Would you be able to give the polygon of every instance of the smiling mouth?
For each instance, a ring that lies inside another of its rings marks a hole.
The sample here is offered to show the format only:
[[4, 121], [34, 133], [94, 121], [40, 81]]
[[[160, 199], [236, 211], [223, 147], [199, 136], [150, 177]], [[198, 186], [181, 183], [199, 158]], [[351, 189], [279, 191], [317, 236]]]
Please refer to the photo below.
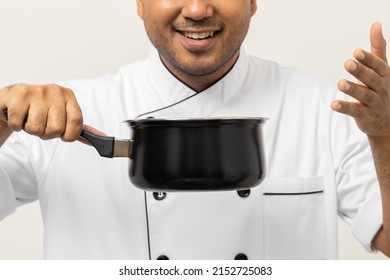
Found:
[[192, 32], [182, 31], [181, 34], [186, 37], [193, 40], [204, 40], [209, 38], [214, 37], [217, 32], [216, 31], [202, 32]]

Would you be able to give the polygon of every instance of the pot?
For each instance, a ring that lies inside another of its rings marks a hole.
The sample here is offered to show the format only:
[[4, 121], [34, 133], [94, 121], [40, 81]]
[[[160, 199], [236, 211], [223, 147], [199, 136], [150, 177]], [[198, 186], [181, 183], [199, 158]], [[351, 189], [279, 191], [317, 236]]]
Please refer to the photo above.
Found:
[[265, 176], [265, 164], [263, 146], [262, 126], [266, 119], [262, 118], [226, 118], [216, 119], [207, 118], [203, 119], [143, 119], [126, 121], [131, 130], [132, 140], [119, 140], [112, 137], [102, 137], [83, 130], [81, 136], [90, 142], [103, 157], [130, 157], [129, 174], [131, 182], [140, 189], [156, 192], [189, 191], [222, 191], [247, 189], [259, 185]]
[[[94, 146], [101, 156], [110, 158], [117, 157], [130, 157], [129, 174], [131, 182], [140, 189], [156, 192], [187, 191], [220, 191], [249, 189], [260, 184], [265, 176], [265, 162], [262, 127], [267, 118], [231, 118], [175, 119], [150, 119], [128, 120], [127, 122], [133, 139], [126, 140], [116, 139], [112, 137], [97, 135], [85, 130], [81, 131], [81, 137], [87, 140]], [[7, 108], [2, 113], [7, 120]]]

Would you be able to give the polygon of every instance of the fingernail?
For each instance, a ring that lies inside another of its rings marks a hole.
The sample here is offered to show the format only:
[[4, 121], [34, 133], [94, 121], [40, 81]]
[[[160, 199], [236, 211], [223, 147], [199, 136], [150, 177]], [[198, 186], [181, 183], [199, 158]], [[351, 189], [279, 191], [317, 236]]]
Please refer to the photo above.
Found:
[[357, 59], [362, 60], [364, 60], [366, 56], [365, 55], [363, 52], [359, 51], [357, 54]]
[[350, 72], [353, 72], [357, 70], [357, 64], [354, 62], [350, 62], [348, 69]]
[[348, 91], [351, 87], [349, 83], [347, 81], [344, 86], [344, 91]]
[[338, 102], [333, 102], [332, 105], [332, 109], [335, 111], [340, 111], [342, 107], [340, 103]]

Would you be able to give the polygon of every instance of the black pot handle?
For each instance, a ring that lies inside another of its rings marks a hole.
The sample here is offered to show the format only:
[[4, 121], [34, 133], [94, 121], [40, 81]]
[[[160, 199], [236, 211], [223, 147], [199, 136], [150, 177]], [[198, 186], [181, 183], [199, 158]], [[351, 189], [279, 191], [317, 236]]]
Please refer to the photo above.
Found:
[[101, 136], [88, 131], [83, 129], [80, 135], [80, 137], [85, 139], [89, 141], [93, 145], [100, 155], [100, 156], [110, 158], [117, 157], [121, 157], [132, 158], [133, 146], [133, 141], [129, 139], [117, 139], [113, 137], [109, 136]]
[[81, 132], [80, 137], [81, 137], [87, 140], [93, 145], [100, 155], [100, 156], [110, 158], [114, 157], [114, 148], [115, 138], [113, 137], [103, 136], [97, 135], [93, 133], [83, 129]]

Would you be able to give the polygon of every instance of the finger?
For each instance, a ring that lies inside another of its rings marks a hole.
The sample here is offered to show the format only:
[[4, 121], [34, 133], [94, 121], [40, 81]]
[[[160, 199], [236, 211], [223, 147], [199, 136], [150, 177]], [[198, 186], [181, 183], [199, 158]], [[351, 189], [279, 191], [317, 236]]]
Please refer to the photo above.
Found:
[[27, 121], [24, 125], [24, 130], [31, 135], [40, 136], [45, 133], [47, 123], [47, 119], [48, 109], [44, 107], [36, 106], [32, 105], [29, 109], [28, 112], [28, 116]]
[[88, 125], [83, 125], [83, 130], [85, 130], [100, 136], [106, 136], [108, 135], [103, 132], [95, 128]]
[[57, 106], [53, 105], [49, 108], [49, 110], [47, 116], [47, 120], [46, 127], [44, 133], [40, 135], [40, 138], [44, 140], [51, 139], [59, 137], [64, 133], [66, 125], [66, 114], [64, 106], [58, 105]]
[[0, 106], [2, 114], [2, 118], [8, 123], [9, 128], [14, 131], [19, 131], [23, 129], [26, 122], [27, 122], [30, 103], [24, 100], [23, 95], [26, 90], [26, 85], [22, 84], [15, 84], [6, 87], [0, 90], [0, 96], [1, 94], [0, 102]]
[[81, 110], [77, 103], [78, 102], [71, 102], [73, 101], [66, 103], [66, 123], [65, 130], [62, 136], [61, 137], [62, 140], [66, 142], [71, 142], [76, 141], [79, 137], [82, 129], [83, 123], [83, 119]]
[[377, 92], [381, 92], [385, 90], [385, 86], [383, 82], [381, 77], [372, 69], [356, 61], [352, 60], [348, 60], [345, 64], [345, 68], [348, 72], [365, 85], [373, 90]]
[[367, 106], [371, 106], [377, 103], [378, 101], [378, 96], [375, 92], [363, 85], [358, 84], [350, 82], [346, 80], [341, 80], [338, 84], [338, 86], [339, 90], [359, 101], [363, 104]]
[[379, 76], [384, 77], [390, 74], [390, 70], [389, 66], [386, 61], [385, 61], [381, 58], [372, 54], [361, 49], [359, 49], [354, 52], [354, 58], [367, 67], [373, 69]]
[[379, 57], [385, 61], [387, 62], [386, 47], [386, 41], [383, 35], [382, 26], [379, 22], [375, 23], [371, 26], [370, 36], [371, 50], [372, 54]]
[[20, 131], [23, 129], [26, 122], [29, 108], [28, 105], [22, 104], [15, 105], [11, 104], [8, 107], [7, 111], [8, 125], [13, 131]]
[[331, 107], [334, 111], [348, 115], [354, 118], [360, 118], [364, 115], [365, 107], [363, 104], [356, 102], [350, 102], [338, 100], [336, 100], [332, 102]]
[[[107, 136], [106, 134], [92, 127], [87, 125], [83, 125], [83, 130], [85, 130], [93, 133], [100, 136]], [[89, 141], [81, 137], [80, 138], [79, 136], [78, 141], [84, 144], [86, 144], [90, 146], [93, 146]]]
[[86, 145], [93, 147], [93, 145], [87, 140], [81, 137], [80, 137], [76, 140]]

